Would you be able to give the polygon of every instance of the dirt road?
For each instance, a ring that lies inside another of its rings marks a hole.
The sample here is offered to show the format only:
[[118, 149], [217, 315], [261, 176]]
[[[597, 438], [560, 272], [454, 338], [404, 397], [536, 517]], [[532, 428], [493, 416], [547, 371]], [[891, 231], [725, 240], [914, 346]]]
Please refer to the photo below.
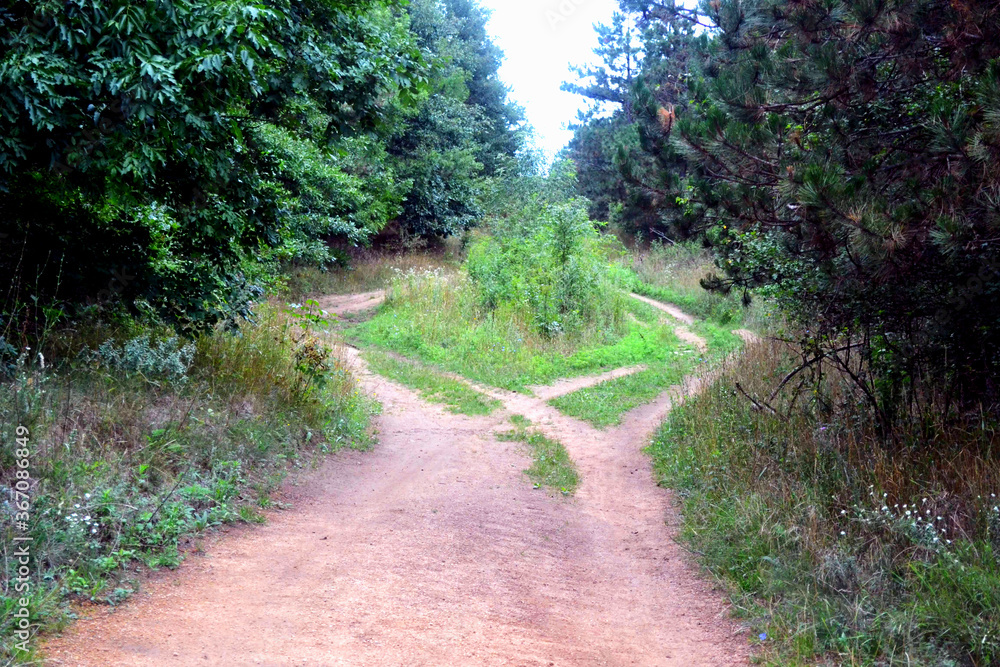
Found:
[[[44, 647], [51, 665], [228, 665], [442, 665], [613, 665], [722, 666], [747, 664], [747, 640], [727, 618], [721, 596], [700, 579], [672, 538], [675, 519], [668, 493], [656, 487], [641, 448], [677, 396], [675, 392], [635, 411], [616, 429], [603, 432], [564, 416], [537, 398], [495, 391], [507, 408], [485, 419], [456, 416], [425, 403], [408, 390], [366, 373], [354, 354], [364, 384], [386, 407], [379, 421], [380, 443], [374, 452], [338, 454], [288, 492], [293, 509], [272, 514], [266, 526], [238, 530], [216, 542], [204, 555], [191, 555], [178, 571], [158, 574], [136, 598], [114, 611], [98, 610]], [[492, 433], [509, 428], [510, 413], [527, 416], [548, 435], [562, 441], [578, 465], [582, 482], [575, 497], [566, 498], [533, 488], [521, 471], [530, 464], [520, 444], [497, 442]]]

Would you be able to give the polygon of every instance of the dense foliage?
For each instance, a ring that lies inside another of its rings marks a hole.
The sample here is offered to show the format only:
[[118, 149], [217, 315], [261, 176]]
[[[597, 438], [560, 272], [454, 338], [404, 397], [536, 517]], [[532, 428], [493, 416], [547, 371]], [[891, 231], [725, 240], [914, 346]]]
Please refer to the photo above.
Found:
[[539, 208], [508, 218], [503, 226], [496, 226], [491, 235], [482, 237], [471, 245], [467, 262], [468, 273], [479, 293], [483, 306], [490, 311], [501, 305], [511, 305], [531, 314], [534, 326], [542, 333], [550, 336], [574, 330], [610, 314], [601, 312], [611, 304], [618, 306], [614, 296], [618, 291], [601, 237], [588, 217], [583, 202], [571, 201], [561, 204], [543, 204]]
[[68, 2], [13, 2], [0, 9], [0, 280], [10, 284], [3, 307], [8, 337], [12, 321], [40, 323], [17, 308], [34, 298], [53, 314], [119, 300], [133, 310], [149, 310], [189, 328], [244, 316], [277, 264], [284, 262], [330, 263], [335, 245], [366, 243], [392, 220], [416, 234], [446, 234], [469, 226], [477, 215], [474, 201], [479, 173], [519, 150], [518, 117], [495, 73], [501, 56], [484, 31], [486, 14], [475, 2], [309, 0], [305, 2], [220, 0], [195, 4], [170, 0], [141, 3], [72, 0]]
[[[620, 143], [614, 159], [625, 185], [644, 194], [660, 213], [660, 234], [699, 235], [717, 250], [722, 274], [707, 281], [709, 287], [722, 290], [755, 288], [772, 297], [808, 329], [804, 343], [807, 363], [823, 357], [854, 376], [859, 390], [884, 418], [921, 397], [917, 382], [928, 377], [951, 398], [965, 404], [995, 396], [1000, 357], [999, 294], [991, 285], [997, 263], [1000, 133], [1000, 8], [986, 1], [798, 0], [715, 0], [694, 11], [672, 3], [622, 2], [644, 36], [643, 68], [631, 86], [630, 105], [616, 112], [619, 117], [633, 116], [641, 151]], [[588, 132], [579, 132], [578, 144], [586, 144]]]

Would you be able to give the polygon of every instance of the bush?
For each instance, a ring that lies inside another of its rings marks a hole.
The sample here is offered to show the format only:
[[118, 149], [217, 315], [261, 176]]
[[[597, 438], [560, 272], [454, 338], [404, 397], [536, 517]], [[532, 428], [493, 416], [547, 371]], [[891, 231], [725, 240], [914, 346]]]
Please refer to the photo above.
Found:
[[550, 337], [565, 332], [579, 331], [583, 326], [600, 321], [619, 320], [624, 316], [624, 309], [616, 282], [618, 275], [609, 261], [608, 237], [602, 237], [589, 219], [583, 201], [571, 201], [565, 204], [545, 205], [538, 209], [522, 211], [519, 218], [507, 219], [504, 226], [494, 224], [493, 235], [481, 237], [470, 246], [466, 267], [484, 307], [490, 311], [505, 305], [528, 313], [537, 331]]
[[144, 334], [128, 341], [120, 346], [111, 341], [104, 342], [96, 351], [81, 355], [100, 366], [113, 371], [121, 371], [129, 375], [138, 374], [149, 380], [162, 378], [177, 382], [186, 380], [188, 371], [194, 358], [195, 348], [193, 344], [181, 345], [175, 336], [152, 345], [149, 334]]

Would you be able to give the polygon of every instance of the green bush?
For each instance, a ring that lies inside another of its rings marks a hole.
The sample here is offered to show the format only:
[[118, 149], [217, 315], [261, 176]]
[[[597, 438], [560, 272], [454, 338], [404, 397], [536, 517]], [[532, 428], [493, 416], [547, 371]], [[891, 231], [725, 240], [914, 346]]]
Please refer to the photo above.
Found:
[[471, 245], [466, 265], [469, 275], [477, 289], [483, 306], [490, 311], [506, 305], [527, 312], [538, 332], [551, 337], [564, 332], [574, 332], [593, 322], [621, 320], [625, 312], [616, 281], [616, 270], [609, 261], [606, 237], [602, 237], [588, 217], [584, 202], [574, 200], [566, 203], [542, 206], [536, 210], [529, 208], [516, 218], [506, 220], [504, 225], [495, 224], [492, 235], [481, 237]]

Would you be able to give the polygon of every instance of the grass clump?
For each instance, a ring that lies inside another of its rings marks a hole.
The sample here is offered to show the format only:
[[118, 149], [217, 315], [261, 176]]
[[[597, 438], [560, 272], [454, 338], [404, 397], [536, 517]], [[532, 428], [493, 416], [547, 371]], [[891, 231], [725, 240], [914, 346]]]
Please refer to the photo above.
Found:
[[730, 587], [735, 606], [762, 635], [762, 662], [774, 665], [846, 664], [869, 665], [982, 666], [1000, 663], [1000, 517], [996, 495], [1000, 469], [995, 425], [981, 415], [929, 423], [898, 424], [888, 443], [847, 382], [827, 368], [814, 393], [793, 385], [767, 403], [777, 412], [759, 411], [734, 388], [737, 381], [752, 396], [767, 397], [797, 360], [792, 350], [773, 342], [752, 347], [703, 394], [675, 410], [649, 447], [662, 483], [678, 490], [684, 505], [683, 537], [711, 571]]
[[365, 352], [363, 356], [371, 370], [380, 375], [415, 390], [425, 399], [432, 402], [444, 404], [448, 410], [454, 413], [473, 416], [490, 414], [501, 406], [500, 402], [483, 395], [462, 382], [445, 376], [410, 361], [403, 361], [383, 352], [374, 350]]
[[[289, 470], [307, 465], [318, 455], [342, 447], [367, 447], [372, 442], [368, 424], [375, 405], [360, 392], [352, 376], [324, 342], [272, 307], [263, 307], [257, 325], [247, 325], [239, 334], [220, 331], [204, 334], [191, 343], [179, 343], [159, 327], [123, 319], [122, 326], [76, 327], [55, 333], [45, 354], [46, 364], [30, 364], [24, 354], [9, 380], [0, 383], [0, 484], [4, 497], [17, 485], [17, 428], [28, 429], [30, 514], [23, 532], [5, 503], [0, 514], [0, 561], [5, 569], [0, 587], [0, 664], [30, 662], [38, 657], [15, 649], [13, 611], [20, 597], [28, 597], [30, 637], [61, 628], [71, 617], [67, 602], [78, 599], [116, 604], [136, 589], [135, 562], [151, 568], [177, 566], [186, 539], [221, 523], [262, 520], [258, 508], [271, 506], [270, 496]], [[29, 592], [14, 590], [14, 535], [31, 536], [32, 556]], [[61, 362], [53, 350], [66, 350]], [[90, 340], [98, 330], [105, 339]]]
[[508, 432], [497, 433], [496, 437], [502, 441], [525, 443], [528, 447], [533, 460], [532, 466], [524, 471], [533, 482], [536, 488], [546, 487], [568, 496], [574, 493], [579, 483], [579, 476], [574, 463], [563, 445], [557, 441], [548, 438], [538, 431], [527, 429], [528, 420], [520, 416], [520, 419], [511, 421], [519, 428]]

